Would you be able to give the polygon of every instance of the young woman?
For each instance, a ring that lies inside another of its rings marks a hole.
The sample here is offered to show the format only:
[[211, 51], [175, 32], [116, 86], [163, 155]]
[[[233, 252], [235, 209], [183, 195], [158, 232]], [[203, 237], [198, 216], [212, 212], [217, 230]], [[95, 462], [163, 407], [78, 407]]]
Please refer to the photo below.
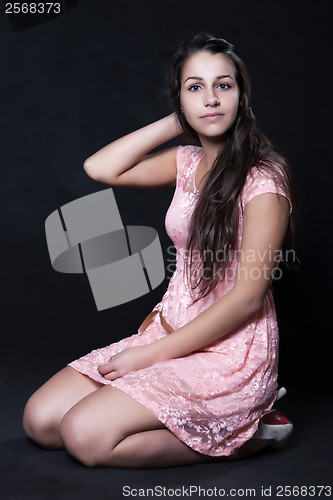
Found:
[[[246, 68], [229, 42], [201, 33], [179, 49], [174, 58], [171, 73], [171, 92], [175, 113], [111, 143], [86, 160], [84, 167], [88, 175], [97, 181], [114, 186], [148, 187], [175, 186], [175, 193], [166, 217], [166, 228], [177, 250], [176, 268], [165, 294], [136, 334], [76, 360], [53, 377], [30, 398], [24, 411], [24, 427], [28, 435], [42, 447], [66, 450], [86, 466], [123, 467], [158, 467], [187, 464], [243, 456], [288, 436], [293, 425], [271, 408], [277, 397], [278, 330], [270, 286], [284, 242], [293, 231], [294, 184], [287, 164], [256, 127], [250, 104], [250, 85]], [[184, 131], [201, 145], [185, 146], [148, 154], [158, 146], [179, 135]]]

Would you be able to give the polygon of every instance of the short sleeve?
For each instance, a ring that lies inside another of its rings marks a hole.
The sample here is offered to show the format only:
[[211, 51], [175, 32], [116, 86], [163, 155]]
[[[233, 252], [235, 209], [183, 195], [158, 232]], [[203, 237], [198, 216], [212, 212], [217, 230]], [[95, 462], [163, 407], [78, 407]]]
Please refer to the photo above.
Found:
[[288, 213], [292, 213], [292, 206], [291, 201], [284, 186], [278, 178], [273, 172], [269, 172], [266, 170], [254, 167], [250, 172], [247, 178], [243, 189], [241, 198], [243, 210], [247, 203], [257, 196], [268, 193], [275, 193], [284, 196], [288, 200], [290, 209]]

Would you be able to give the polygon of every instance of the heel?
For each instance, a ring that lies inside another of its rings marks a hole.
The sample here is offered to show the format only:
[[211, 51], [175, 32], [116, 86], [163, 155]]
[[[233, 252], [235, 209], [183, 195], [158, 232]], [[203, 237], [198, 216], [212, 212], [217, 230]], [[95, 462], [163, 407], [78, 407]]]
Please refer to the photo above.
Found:
[[284, 415], [280, 411], [273, 409], [262, 418], [259, 424], [258, 430], [260, 434], [260, 439], [264, 439], [271, 440], [274, 448], [280, 449], [289, 438], [294, 430], [294, 427], [291, 421]]
[[[280, 449], [293, 433], [294, 427], [291, 421], [277, 409], [272, 409], [260, 419], [258, 429], [253, 438], [270, 441], [270, 446], [276, 449]], [[282, 398], [287, 393], [286, 388], [282, 387], [278, 391], [276, 401]]]

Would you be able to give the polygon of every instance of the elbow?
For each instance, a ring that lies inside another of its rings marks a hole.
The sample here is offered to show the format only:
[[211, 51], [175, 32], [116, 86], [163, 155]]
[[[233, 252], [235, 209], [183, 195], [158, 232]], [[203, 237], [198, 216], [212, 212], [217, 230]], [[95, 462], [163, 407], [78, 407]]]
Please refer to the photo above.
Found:
[[244, 317], [249, 317], [257, 313], [262, 309], [267, 289], [263, 289], [255, 290], [253, 286], [246, 286], [246, 287], [235, 284], [233, 288], [230, 293], [232, 294], [237, 306], [243, 313]]
[[95, 162], [92, 161], [91, 157], [87, 158], [89, 159], [86, 159], [83, 165], [84, 170], [87, 175], [92, 179], [99, 182], [102, 182], [101, 176]]
[[110, 185], [116, 185], [115, 178], [111, 173], [105, 164], [104, 165], [97, 161], [92, 159], [94, 157], [90, 157], [84, 161], [83, 167], [86, 174], [93, 180], [100, 183]]
[[261, 296], [254, 293], [246, 293], [242, 294], [237, 294], [237, 298], [236, 298], [238, 310], [242, 311], [242, 315], [245, 319], [257, 313], [261, 310], [263, 305], [264, 297]]
[[250, 316], [259, 312], [262, 308], [264, 300], [264, 297], [255, 295], [248, 297], [245, 301], [245, 307], [247, 311], [249, 316]]
[[87, 175], [92, 178], [94, 177], [94, 170], [95, 170], [93, 166], [90, 158], [89, 158], [87, 159], [86, 159], [83, 165], [84, 170]]

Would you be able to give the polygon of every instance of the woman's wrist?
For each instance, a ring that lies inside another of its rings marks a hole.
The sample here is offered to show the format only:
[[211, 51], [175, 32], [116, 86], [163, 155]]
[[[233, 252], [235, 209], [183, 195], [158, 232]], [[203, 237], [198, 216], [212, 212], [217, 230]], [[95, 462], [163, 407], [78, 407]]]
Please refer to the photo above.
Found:
[[157, 340], [152, 343], [145, 346], [146, 347], [146, 351], [147, 359], [149, 359], [151, 364], [156, 364], [164, 361], [168, 359], [169, 358], [165, 357], [165, 351], [164, 354], [159, 341], [160, 340]]
[[[173, 139], [179, 135], [183, 132], [177, 117], [175, 113], [172, 113], [146, 126], [139, 130], [140, 136], [142, 132], [142, 134], [148, 138], [147, 145], [147, 153], [159, 146]], [[148, 131], [148, 137], [146, 136]]]
[[178, 119], [176, 113], [172, 113], [164, 118], [166, 120], [168, 127], [169, 130], [172, 135], [172, 138], [176, 137], [181, 134], [183, 133], [183, 131]]
[[[147, 356], [152, 360], [152, 364], [160, 363], [169, 359], [173, 359], [187, 354], [192, 351], [185, 350], [183, 353], [183, 346], [178, 345], [179, 336], [175, 336], [175, 331], [148, 345], [147, 346]], [[180, 347], [180, 352], [178, 351]]]

